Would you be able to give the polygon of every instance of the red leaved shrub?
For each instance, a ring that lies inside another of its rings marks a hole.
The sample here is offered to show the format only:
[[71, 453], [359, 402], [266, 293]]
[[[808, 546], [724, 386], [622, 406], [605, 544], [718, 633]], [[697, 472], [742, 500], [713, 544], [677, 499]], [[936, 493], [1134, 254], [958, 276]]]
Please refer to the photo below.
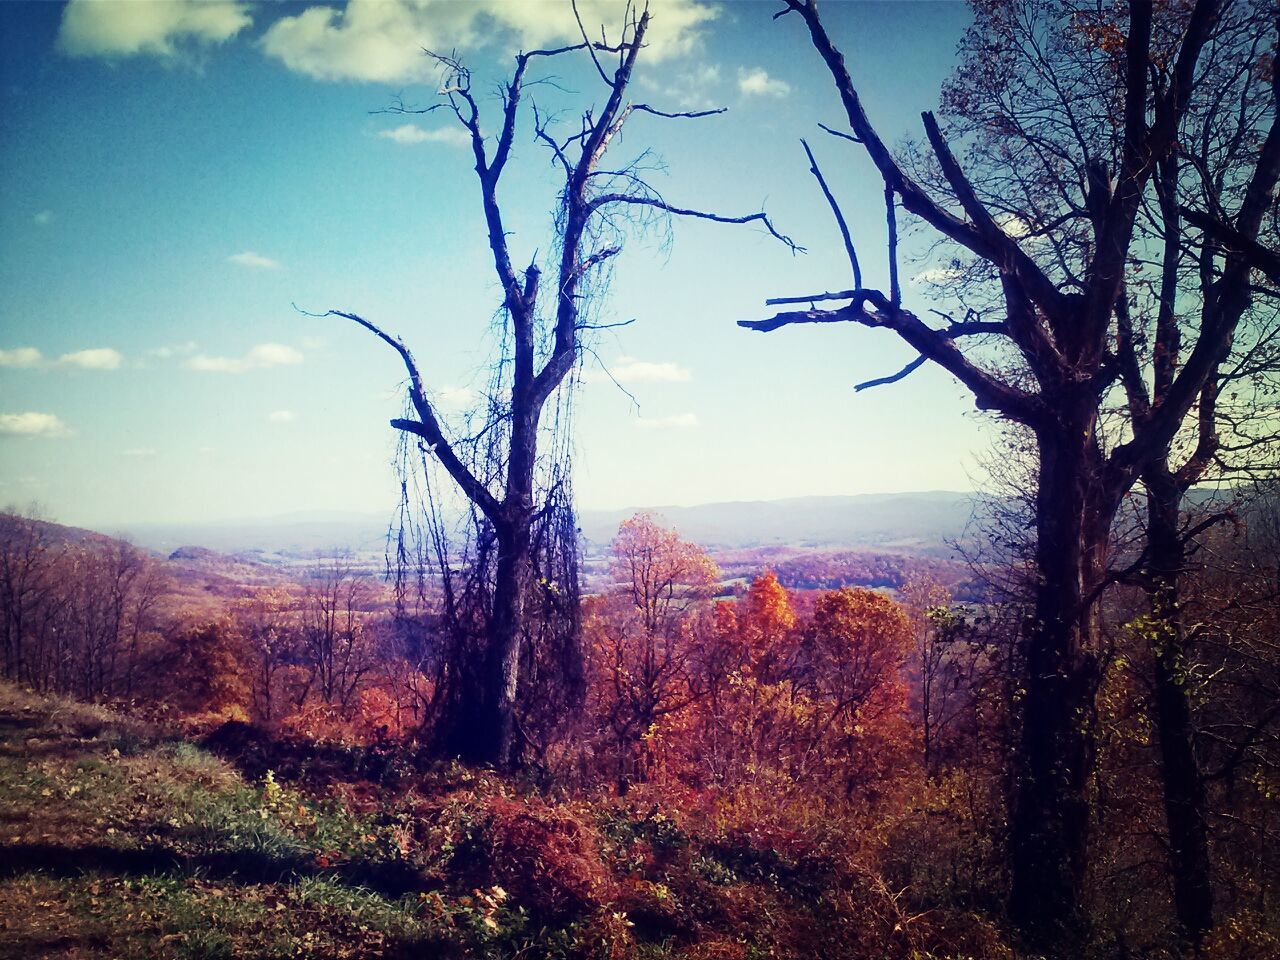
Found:
[[538, 798], [496, 796], [488, 802], [488, 820], [483, 829], [482, 852], [487, 861], [486, 866], [492, 882], [505, 888], [515, 899], [542, 920], [561, 920], [593, 911], [606, 903], [612, 895], [612, 881], [602, 860], [598, 834], [582, 815], [566, 806], [554, 805]]

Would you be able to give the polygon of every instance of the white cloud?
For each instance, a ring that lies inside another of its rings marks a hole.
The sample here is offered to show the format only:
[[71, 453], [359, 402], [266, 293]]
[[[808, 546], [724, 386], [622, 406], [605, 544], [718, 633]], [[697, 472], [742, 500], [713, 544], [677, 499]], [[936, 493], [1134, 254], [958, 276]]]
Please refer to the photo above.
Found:
[[685, 429], [698, 427], [699, 423], [697, 416], [692, 413], [683, 413], [660, 418], [653, 418], [637, 417], [636, 426], [643, 429]]
[[295, 412], [288, 410], [276, 410], [269, 414], [268, 419], [270, 422], [279, 424], [293, 422], [296, 418]]
[[433, 401], [443, 408], [450, 409], [462, 409], [470, 405], [475, 397], [473, 391], [465, 387], [445, 386], [433, 392], [432, 397]]
[[688, 370], [673, 362], [650, 362], [631, 357], [624, 356], [618, 358], [614, 364], [608, 367], [608, 373], [589, 373], [584, 379], [596, 381], [614, 381], [621, 383], [671, 382], [685, 382], [692, 378]]
[[654, 106], [667, 109], [698, 110], [710, 109], [720, 105], [714, 97], [720, 83], [720, 66], [713, 64], [697, 64], [689, 68], [673, 71], [665, 66], [638, 73], [637, 80], [638, 84], [656, 95]]
[[124, 358], [120, 352], [111, 348], [92, 348], [64, 354], [57, 361], [58, 365], [95, 370], [116, 370], [124, 363]]
[[146, 355], [160, 359], [168, 359], [176, 356], [189, 354], [195, 351], [198, 345], [193, 341], [186, 342], [177, 344], [165, 345], [147, 350]]
[[938, 286], [944, 286], [955, 283], [964, 277], [964, 271], [955, 267], [933, 267], [923, 271], [913, 277], [913, 282], [920, 284], [930, 284]]
[[[526, 49], [579, 40], [580, 34], [571, 4], [557, 0], [474, 0], [464, 3], [441, 0], [349, 0], [344, 6], [313, 6], [294, 16], [281, 17], [268, 29], [261, 40], [264, 52], [290, 69], [316, 79], [391, 82], [423, 81], [434, 77], [437, 70], [422, 49], [472, 49], [498, 41]], [[644, 57], [649, 63], [688, 52], [699, 44], [704, 26], [717, 16], [715, 8], [700, 0], [664, 0], [655, 4]], [[614, 40], [628, 5], [626, 0], [579, 0], [578, 11], [594, 37], [602, 24]]]
[[97, 0], [71, 0], [64, 9], [57, 41], [58, 48], [67, 55], [81, 57], [121, 58], [138, 55], [172, 58], [184, 50], [225, 42], [252, 23], [248, 4], [234, 0], [149, 0], [145, 2], [108, 3]]
[[782, 97], [788, 95], [791, 91], [790, 85], [784, 81], [770, 77], [765, 69], [758, 67], [754, 68], [738, 68], [738, 86], [741, 93], [746, 96], [763, 96]]
[[278, 269], [281, 265], [278, 261], [251, 251], [244, 251], [227, 257], [228, 262], [249, 268], [262, 269]]
[[141, 458], [147, 458], [156, 457], [158, 450], [148, 447], [140, 447], [122, 450], [122, 455], [130, 457]]
[[25, 368], [36, 367], [42, 363], [43, 357], [40, 351], [33, 347], [20, 347], [12, 349], [0, 349], [0, 368]]
[[379, 131], [378, 136], [402, 145], [426, 143], [438, 143], [450, 146], [466, 147], [472, 142], [468, 133], [456, 127], [444, 126], [428, 130], [411, 123], [407, 123], [394, 128]]
[[1020, 240], [1028, 238], [1034, 229], [1031, 222], [1016, 214], [1007, 212], [999, 215], [995, 218], [997, 223], [1009, 236]]
[[237, 373], [283, 365], [295, 365], [303, 362], [303, 354], [294, 348], [286, 345], [271, 343], [255, 345], [242, 357], [217, 357], [200, 354], [190, 358], [185, 364], [188, 369], [205, 372]]
[[21, 413], [0, 414], [0, 435], [31, 437], [54, 437], [65, 436], [70, 432], [65, 424], [54, 414], [35, 412], [25, 412]]
[[50, 224], [54, 218], [53, 212], [49, 210], [43, 210], [36, 213], [33, 217], [33, 223], [39, 226], [44, 226]]

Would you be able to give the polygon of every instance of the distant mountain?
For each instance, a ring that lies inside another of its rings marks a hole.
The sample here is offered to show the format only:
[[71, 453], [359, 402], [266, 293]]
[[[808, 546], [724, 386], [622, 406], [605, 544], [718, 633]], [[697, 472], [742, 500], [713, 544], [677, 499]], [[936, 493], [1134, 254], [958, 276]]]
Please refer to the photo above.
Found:
[[[926, 553], [945, 552], [947, 542], [963, 537], [972, 515], [976, 494], [945, 491], [811, 497], [680, 506], [581, 511], [579, 521], [585, 538], [596, 548], [610, 542], [621, 522], [640, 509], [649, 509], [690, 539], [707, 547], [738, 548], [761, 546], [832, 547], [868, 547]], [[390, 515], [326, 512], [280, 516], [224, 523], [136, 524], [126, 530], [138, 543], [167, 553], [193, 543], [248, 559], [276, 562], [344, 550], [363, 556], [382, 552]]]
[[[732, 548], [780, 545], [818, 547], [878, 547], [931, 552], [945, 549], [945, 543], [963, 537], [973, 513], [976, 494], [944, 491], [914, 493], [805, 497], [766, 501], [721, 502], [687, 507], [672, 506], [648, 508], [679, 530], [684, 537], [709, 547]], [[583, 511], [580, 521], [584, 535], [593, 543], [605, 543], [612, 539], [619, 524], [637, 510]]]
[[221, 522], [169, 523], [140, 523], [127, 526], [123, 531], [140, 544], [167, 553], [184, 546], [195, 544], [245, 559], [271, 562], [283, 559], [299, 559], [341, 551], [363, 554], [382, 551], [390, 516], [349, 512], [318, 512], [311, 514], [291, 514]]

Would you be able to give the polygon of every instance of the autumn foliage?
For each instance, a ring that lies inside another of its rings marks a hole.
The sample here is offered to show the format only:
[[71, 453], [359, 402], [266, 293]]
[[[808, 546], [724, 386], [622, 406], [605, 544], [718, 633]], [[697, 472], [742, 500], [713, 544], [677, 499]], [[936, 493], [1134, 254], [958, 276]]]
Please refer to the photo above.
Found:
[[638, 783], [655, 782], [716, 797], [721, 810], [737, 810], [744, 821], [755, 815], [758, 804], [775, 812], [793, 802], [808, 808], [867, 809], [890, 794], [907, 771], [911, 739], [902, 669], [912, 645], [909, 617], [893, 599], [871, 591], [846, 588], [817, 595], [805, 616], [797, 612], [796, 601], [771, 572], [757, 577], [740, 600], [712, 600], [716, 566], [706, 554], [644, 514], [624, 523], [612, 548], [613, 587], [592, 601], [586, 625], [592, 668], [592, 723], [601, 774], [614, 776], [621, 793]]
[[[658, 942], [684, 957], [783, 957], [1014, 957], [1002, 920], [1014, 731], [1021, 702], [1016, 598], [979, 609], [958, 604], [927, 567], [894, 592], [860, 588], [788, 589], [774, 572], [727, 578], [712, 556], [649, 514], [623, 522], [609, 550], [604, 580], [583, 604], [586, 701], [515, 777], [441, 762], [431, 749], [433, 684], [448, 643], [430, 614], [405, 622], [382, 585], [337, 559], [310, 565], [292, 581], [239, 586], [200, 604], [166, 577], [165, 562], [115, 541], [66, 542], [52, 525], [9, 516], [0, 530], [0, 611], [6, 619], [5, 669], [19, 685], [111, 704], [165, 722], [234, 761], [252, 778], [276, 777], [381, 824], [356, 838], [403, 875], [460, 898], [461, 908], [427, 895], [422, 908], [444, 924], [461, 909], [479, 942], [558, 943], [564, 956], [636, 958]], [[1203, 623], [1194, 683], [1207, 730], [1257, 729], [1242, 749], [1224, 737], [1208, 750], [1216, 808], [1230, 814], [1216, 829], [1224, 918], [1204, 954], [1215, 959], [1267, 956], [1277, 942], [1262, 914], [1276, 854], [1252, 840], [1275, 810], [1266, 692], [1274, 685], [1274, 552], [1261, 527], [1249, 546], [1222, 532], [1213, 546], [1240, 566], [1198, 576], [1187, 602]], [[1151, 723], [1149, 617], [1128, 615], [1120, 594], [1114, 614], [1115, 644], [1098, 700], [1099, 745], [1094, 885], [1098, 943], [1161, 943], [1166, 904], [1157, 835], [1129, 827], [1162, 822]], [[334, 849], [317, 861], [319, 869], [348, 869], [352, 854]]]

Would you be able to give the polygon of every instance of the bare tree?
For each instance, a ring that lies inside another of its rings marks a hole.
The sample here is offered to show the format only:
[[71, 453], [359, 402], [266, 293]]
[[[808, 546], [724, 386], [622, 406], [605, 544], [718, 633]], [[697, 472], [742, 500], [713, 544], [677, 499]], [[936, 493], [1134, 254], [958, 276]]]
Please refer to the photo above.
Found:
[[[1071, 953], [1082, 937], [1081, 890], [1087, 859], [1090, 812], [1087, 785], [1095, 754], [1091, 712], [1099, 674], [1096, 651], [1098, 600], [1111, 579], [1108, 552], [1112, 524], [1124, 497], [1151, 466], [1161, 460], [1226, 354], [1251, 294], [1246, 261], [1226, 256], [1213, 308], [1185, 333], [1186, 356], [1155, 403], [1118, 438], [1107, 438], [1103, 401], [1125, 373], [1125, 300], [1133, 281], [1142, 207], [1158, 190], [1159, 170], [1175, 156], [1201, 78], [1205, 52], [1230, 25], [1220, 0], [1198, 0], [1185, 11], [1135, 0], [1120, 14], [1070, 0], [1013, 0], [980, 6], [949, 101], [953, 136], [968, 148], [963, 164], [933, 113], [923, 115], [933, 177], [911, 172], [886, 145], [864, 108], [851, 74], [819, 17], [815, 0], [788, 0], [779, 15], [797, 13], [831, 75], [852, 133], [883, 179], [886, 202], [890, 278], [887, 292], [863, 286], [858, 259], [833, 197], [810, 160], [841, 227], [856, 282], [851, 290], [774, 299], [769, 303], [810, 305], [742, 325], [765, 332], [800, 323], [850, 322], [891, 331], [920, 354], [900, 372], [863, 386], [896, 382], [929, 361], [942, 367], [969, 388], [979, 408], [1026, 427], [1035, 438], [1036, 478], [1034, 611], [1025, 631], [1025, 669], [1017, 787], [1011, 825], [1011, 915], [1032, 946]], [[898, 203], [961, 253], [988, 294], [982, 308], [934, 327], [903, 305], [898, 273]], [[1231, 227], [1250, 239], [1271, 207], [1280, 166], [1280, 137], [1271, 108], [1270, 131], [1256, 149], [1241, 151], [1239, 181], [1245, 187]]]
[[35, 515], [24, 516], [11, 511], [0, 514], [0, 623], [3, 627], [5, 677], [11, 680], [31, 683], [36, 682], [29, 671], [30, 646], [35, 640], [33, 633], [49, 588], [54, 556], [43, 526]]
[[[278, 697], [281, 677], [291, 661], [297, 658], [300, 630], [293, 610], [294, 602], [286, 591], [259, 589], [236, 605], [236, 621], [255, 658], [252, 676], [252, 697], [255, 717], [268, 723], [278, 719]], [[317, 624], [313, 609], [312, 626]], [[309, 601], [316, 605], [315, 597], [308, 597]]]
[[[471, 505], [477, 534], [471, 575], [455, 587], [445, 545], [436, 534], [430, 547], [443, 580], [445, 610], [463, 610], [474, 637], [446, 658], [450, 671], [441, 675], [443, 749], [468, 760], [508, 767], [517, 761], [521, 743], [516, 720], [523, 661], [527, 672], [544, 662], [535, 641], [537, 611], [555, 608], [565, 621], [566, 648], [577, 644], [577, 570], [568, 471], [553, 458], [539, 460], [544, 410], [557, 409], [582, 355], [584, 333], [596, 327], [587, 318], [629, 227], [658, 216], [687, 216], [728, 223], [757, 223], [794, 249], [763, 213], [729, 217], [671, 205], [646, 183], [634, 161], [611, 168], [604, 160], [626, 123], [638, 116], [693, 119], [721, 112], [717, 110], [676, 113], [629, 100], [629, 86], [651, 20], [647, 10], [630, 16], [617, 43], [588, 40], [566, 46], [518, 53], [511, 78], [502, 86], [497, 136], [487, 140], [470, 72], [455, 56], [432, 55], [443, 71], [442, 102], [418, 110], [398, 104], [399, 112], [449, 111], [469, 136], [493, 266], [501, 292], [502, 339], [509, 349], [487, 398], [486, 423], [469, 437], [450, 431], [432, 401], [424, 374], [405, 343], [354, 312], [329, 311], [364, 327], [396, 351], [408, 374], [409, 416], [391, 421], [393, 427], [414, 438], [424, 459], [438, 465]], [[554, 282], [546, 292], [536, 254], [524, 270], [517, 269], [498, 191], [513, 151], [532, 64], [573, 54], [586, 56], [603, 86], [603, 102], [585, 110], [566, 136], [533, 105], [534, 132], [563, 178], [550, 247], [555, 251]], [[401, 558], [406, 549], [402, 535], [395, 547]]]
[[302, 609], [301, 636], [302, 657], [309, 673], [298, 697], [299, 706], [313, 693], [345, 719], [350, 719], [357, 702], [356, 697], [374, 666], [371, 645], [365, 636], [367, 607], [369, 600], [367, 587], [343, 558], [333, 558], [318, 567], [307, 587]]

